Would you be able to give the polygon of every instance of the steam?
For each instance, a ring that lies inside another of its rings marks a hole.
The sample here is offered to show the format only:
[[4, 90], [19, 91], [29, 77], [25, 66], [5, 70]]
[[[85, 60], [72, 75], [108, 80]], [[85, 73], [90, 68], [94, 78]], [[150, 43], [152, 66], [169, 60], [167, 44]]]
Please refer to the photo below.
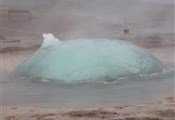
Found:
[[[17, 3], [19, 8], [20, 4], [24, 9], [26, 4], [30, 10], [31, 9], [34, 17], [33, 18], [29, 25], [25, 23], [17, 28], [22, 29], [29, 30], [38, 32], [39, 31], [47, 33], [53, 33], [57, 36], [61, 37], [63, 39], [74, 39], [84, 37], [105, 37], [112, 38], [118, 35], [123, 34], [123, 30], [125, 26], [126, 26], [130, 29], [132, 33], [136, 34], [143, 33], [171, 33], [175, 31], [173, 26], [174, 20], [174, 5], [173, 0], [112, 0], [49, 0], [51, 1], [45, 0], [16, 0], [15, 3], [11, 0], [6, 0], [5, 3], [9, 4], [9, 3], [13, 4]], [[124, 24], [127, 20], [127, 25]]]

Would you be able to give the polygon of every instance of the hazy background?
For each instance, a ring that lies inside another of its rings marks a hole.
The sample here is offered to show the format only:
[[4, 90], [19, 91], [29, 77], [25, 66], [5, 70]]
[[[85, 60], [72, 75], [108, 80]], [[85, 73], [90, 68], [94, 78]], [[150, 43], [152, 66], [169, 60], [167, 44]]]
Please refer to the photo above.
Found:
[[[8, 36], [14, 37], [25, 36], [30, 38], [33, 37], [39, 37], [43, 33], [54, 33], [58, 37], [64, 39], [71, 39], [85, 37], [101, 37], [116, 38], [123, 34], [123, 29], [127, 28], [130, 29], [132, 35], [145, 34], [155, 34], [157, 33], [162, 34], [167, 33], [169, 34], [174, 33], [174, 0], [2, 0], [3, 20], [3, 26], [1, 25], [0, 27], [3, 28], [3, 35]], [[25, 9], [29, 10], [32, 14], [32, 21], [27, 21], [18, 20], [8, 21], [7, 16], [6, 9], [18, 9], [22, 10]]]

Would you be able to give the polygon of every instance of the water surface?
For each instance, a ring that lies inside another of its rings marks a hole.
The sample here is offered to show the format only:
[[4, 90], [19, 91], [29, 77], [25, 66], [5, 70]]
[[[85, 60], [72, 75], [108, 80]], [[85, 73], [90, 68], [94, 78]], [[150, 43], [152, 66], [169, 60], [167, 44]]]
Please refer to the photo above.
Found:
[[52, 82], [36, 80], [16, 80], [10, 81], [2, 80], [1, 84], [2, 86], [2, 105], [29, 105], [35, 106], [70, 107], [94, 107], [110, 105], [119, 104], [134, 104], [151, 102], [155, 100], [162, 99], [166, 97], [173, 96], [174, 82], [174, 71], [170, 70], [160, 74], [140, 77], [138, 76], [131, 76], [127, 78], [121, 78], [117, 80], [112, 82], [107, 81], [99, 82], [95, 82], [64, 84], [60, 84]]

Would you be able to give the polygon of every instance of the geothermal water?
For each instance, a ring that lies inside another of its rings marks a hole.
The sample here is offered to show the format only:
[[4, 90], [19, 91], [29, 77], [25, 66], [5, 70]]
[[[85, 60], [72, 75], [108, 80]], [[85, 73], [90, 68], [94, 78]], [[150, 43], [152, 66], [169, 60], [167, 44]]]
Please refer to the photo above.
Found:
[[131, 76], [126, 78], [121, 78], [112, 82], [101, 82], [103, 81], [97, 82], [79, 83], [59, 84], [54, 82], [46, 81], [43, 82], [37, 79], [33, 80], [22, 80], [4, 81], [0, 84], [2, 84], [2, 105], [12, 105], [16, 106], [20, 105], [49, 107], [69, 107], [82, 108], [107, 106], [111, 105], [122, 104], [129, 104], [150, 103], [154, 101], [163, 99], [167, 97], [173, 96], [174, 92], [174, 74], [173, 76], [174, 71], [170, 70], [168, 71], [164, 71], [163, 73], [145, 76], [140, 77], [135, 75], [135, 77]]
[[161, 63], [152, 55], [141, 48], [137, 46], [124, 41], [118, 40], [102, 39], [98, 38], [92, 39], [84, 39], [72, 40], [61, 42], [51, 34], [43, 34], [44, 39], [43, 43], [37, 52], [30, 58], [23, 63], [12, 72], [12, 76], [17, 76], [30, 78], [35, 79], [35, 78], [40, 79], [45, 79], [50, 81], [65, 82], [67, 83], [85, 81], [85, 82], [89, 81], [110, 80], [114, 80], [118, 78], [123, 77], [130, 75], [146, 75], [161, 72], [163, 69]]
[[[87, 39], [62, 42], [50, 34], [51, 35], [44, 35], [44, 41], [39, 50], [32, 56], [15, 69], [15, 70], [11, 75], [16, 77], [16, 80], [7, 80], [5, 77], [0, 84], [2, 85], [2, 92], [0, 93], [2, 97], [2, 105], [19, 105], [59, 107], [76, 107], [80, 108], [89, 107], [95, 107], [119, 104], [137, 104], [147, 102], [171, 96], [174, 94], [173, 88], [174, 88], [174, 69], [164, 69], [157, 59], [139, 47], [123, 41], [115, 40], [98, 39], [92, 40]], [[22, 75], [25, 79], [21, 79]], [[64, 82], [58, 82], [60, 81], [66, 81]]]

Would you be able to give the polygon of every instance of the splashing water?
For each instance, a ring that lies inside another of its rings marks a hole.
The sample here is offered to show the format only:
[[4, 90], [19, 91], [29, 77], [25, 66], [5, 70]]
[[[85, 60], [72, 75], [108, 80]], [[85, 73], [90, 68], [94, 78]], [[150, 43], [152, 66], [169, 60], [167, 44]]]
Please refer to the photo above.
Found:
[[94, 38], [96, 39], [83, 39], [64, 41], [60, 41], [51, 34], [43, 34], [44, 39], [43, 43], [37, 52], [30, 58], [17, 67], [14, 71], [14, 74], [19, 76], [36, 78], [52, 80], [58, 81], [63, 81], [68, 83], [72, 82], [83, 81], [106, 80], [110, 80], [125, 76], [132, 74], [144, 74], [142, 75], [160, 72], [163, 70], [160, 62], [156, 58], [146, 51], [139, 47], [124, 41], [113, 39], [112, 40], [108, 39]]

